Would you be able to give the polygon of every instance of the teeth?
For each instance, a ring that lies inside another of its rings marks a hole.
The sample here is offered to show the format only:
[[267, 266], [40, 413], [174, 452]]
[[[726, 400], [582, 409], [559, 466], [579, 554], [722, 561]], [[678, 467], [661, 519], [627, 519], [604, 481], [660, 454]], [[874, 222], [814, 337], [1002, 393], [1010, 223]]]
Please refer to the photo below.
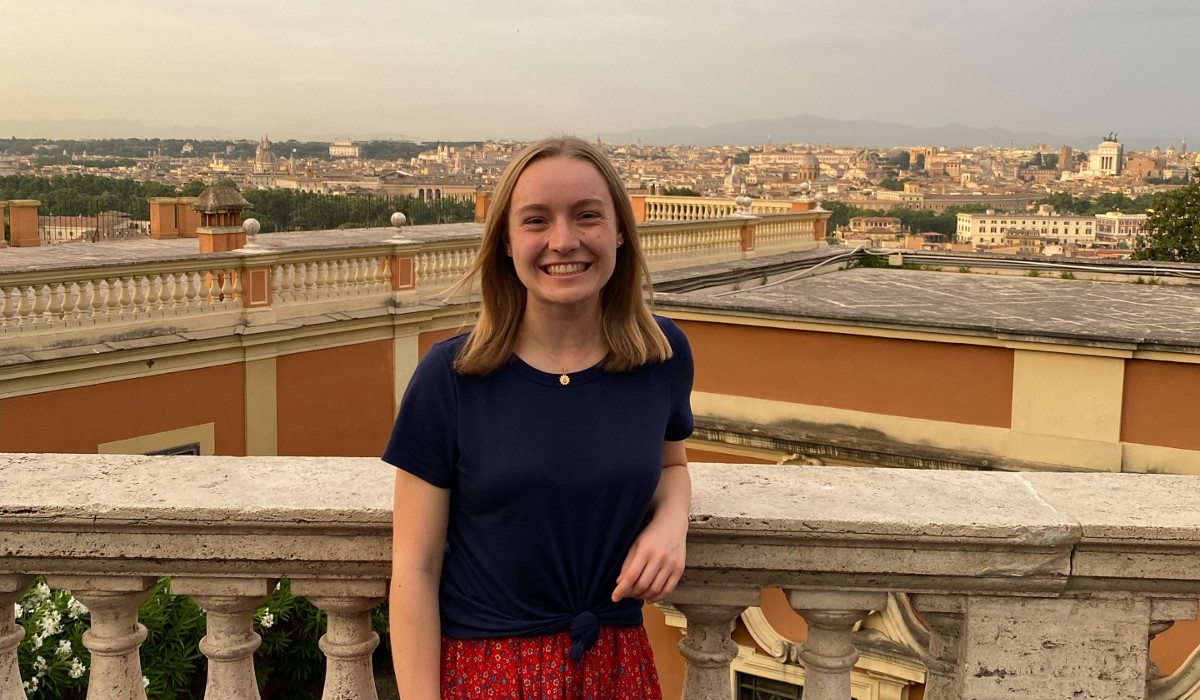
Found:
[[566, 275], [578, 273], [586, 269], [586, 265], [582, 263], [573, 263], [569, 264], [554, 264], [545, 266], [545, 271], [551, 275]]

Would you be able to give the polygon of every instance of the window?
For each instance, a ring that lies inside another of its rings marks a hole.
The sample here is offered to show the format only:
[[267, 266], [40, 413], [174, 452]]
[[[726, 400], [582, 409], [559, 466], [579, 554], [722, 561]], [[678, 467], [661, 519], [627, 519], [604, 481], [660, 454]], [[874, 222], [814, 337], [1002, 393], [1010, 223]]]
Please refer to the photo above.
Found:
[[803, 696], [803, 687], [797, 685], [744, 673], [737, 673], [737, 689], [736, 700], [800, 700]]
[[197, 456], [201, 455], [201, 447], [199, 442], [195, 442], [153, 451], [146, 453], [148, 455], [158, 455], [160, 456], [173, 455], [177, 456], [182, 455]]

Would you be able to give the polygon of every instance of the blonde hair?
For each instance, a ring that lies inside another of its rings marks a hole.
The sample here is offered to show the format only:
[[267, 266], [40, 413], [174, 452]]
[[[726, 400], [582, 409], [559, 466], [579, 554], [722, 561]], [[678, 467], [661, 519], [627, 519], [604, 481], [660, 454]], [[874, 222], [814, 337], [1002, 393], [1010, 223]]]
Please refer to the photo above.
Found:
[[478, 320], [455, 360], [455, 368], [462, 374], [484, 375], [499, 369], [515, 353], [526, 303], [526, 291], [505, 251], [512, 194], [517, 180], [530, 164], [547, 158], [565, 157], [592, 164], [605, 181], [614, 206], [618, 232], [624, 236], [624, 244], [618, 248], [613, 274], [601, 291], [601, 322], [609, 350], [603, 366], [610, 371], [626, 371], [642, 365], [667, 359], [672, 353], [669, 343], [651, 314], [647, 299], [653, 295], [650, 274], [641, 249], [632, 206], [619, 176], [604, 154], [595, 146], [575, 137], [555, 137], [541, 140], [525, 148], [508, 166], [497, 184], [489, 210], [479, 252], [466, 274], [453, 291], [469, 289], [475, 277], [479, 276], [482, 298]]

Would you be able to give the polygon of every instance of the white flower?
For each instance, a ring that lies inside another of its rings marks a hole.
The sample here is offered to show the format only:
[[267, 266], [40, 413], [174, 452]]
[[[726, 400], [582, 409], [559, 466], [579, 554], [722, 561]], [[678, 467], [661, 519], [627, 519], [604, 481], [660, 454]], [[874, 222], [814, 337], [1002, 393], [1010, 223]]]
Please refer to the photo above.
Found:
[[52, 611], [45, 615], [39, 622], [39, 629], [44, 637], [56, 635], [62, 631], [61, 620], [62, 622], [62, 614], [56, 609], [52, 609]]
[[61, 657], [69, 655], [72, 651], [72, 647], [71, 642], [67, 639], [61, 639], [55, 651], [55, 655]]
[[24, 612], [22, 606], [18, 603], [14, 603], [14, 614], [17, 619], [21, 618]]
[[68, 674], [71, 678], [76, 679], [80, 678], [86, 670], [86, 666], [82, 663], [78, 657], [72, 658], [70, 666], [68, 670]]
[[147, 676], [143, 676], [142, 678], [143, 684], [143, 688], [147, 688], [150, 684], [150, 680]]
[[27, 681], [23, 684], [25, 689], [27, 693], [31, 693], [37, 690], [39, 685], [39, 678], [35, 677]]
[[32, 597], [35, 602], [40, 604], [49, 600], [51, 596], [51, 591], [48, 585], [44, 582], [39, 582], [34, 588]]
[[89, 612], [88, 608], [82, 603], [72, 596], [69, 599], [67, 603], [67, 608], [68, 614], [71, 619], [78, 619], [80, 616]]
[[44, 657], [39, 656], [35, 658], [32, 668], [35, 670], [38, 677], [44, 676], [48, 667], [48, 663]]
[[273, 626], [275, 619], [272, 613], [268, 610], [262, 613], [260, 620], [260, 624], [263, 629], [268, 629]]
[[40, 649], [45, 639], [45, 634], [38, 633], [32, 637], [33, 645], [34, 650]]

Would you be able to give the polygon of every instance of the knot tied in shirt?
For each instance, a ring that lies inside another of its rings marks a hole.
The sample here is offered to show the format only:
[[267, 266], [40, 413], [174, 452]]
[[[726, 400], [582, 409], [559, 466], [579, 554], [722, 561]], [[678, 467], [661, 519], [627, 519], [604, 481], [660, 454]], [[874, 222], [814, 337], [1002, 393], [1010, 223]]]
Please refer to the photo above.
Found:
[[599, 637], [600, 623], [596, 615], [590, 612], [582, 612], [572, 619], [569, 629], [569, 637], [572, 642], [569, 653], [572, 660], [577, 662], [582, 660], [584, 654], [594, 646]]

